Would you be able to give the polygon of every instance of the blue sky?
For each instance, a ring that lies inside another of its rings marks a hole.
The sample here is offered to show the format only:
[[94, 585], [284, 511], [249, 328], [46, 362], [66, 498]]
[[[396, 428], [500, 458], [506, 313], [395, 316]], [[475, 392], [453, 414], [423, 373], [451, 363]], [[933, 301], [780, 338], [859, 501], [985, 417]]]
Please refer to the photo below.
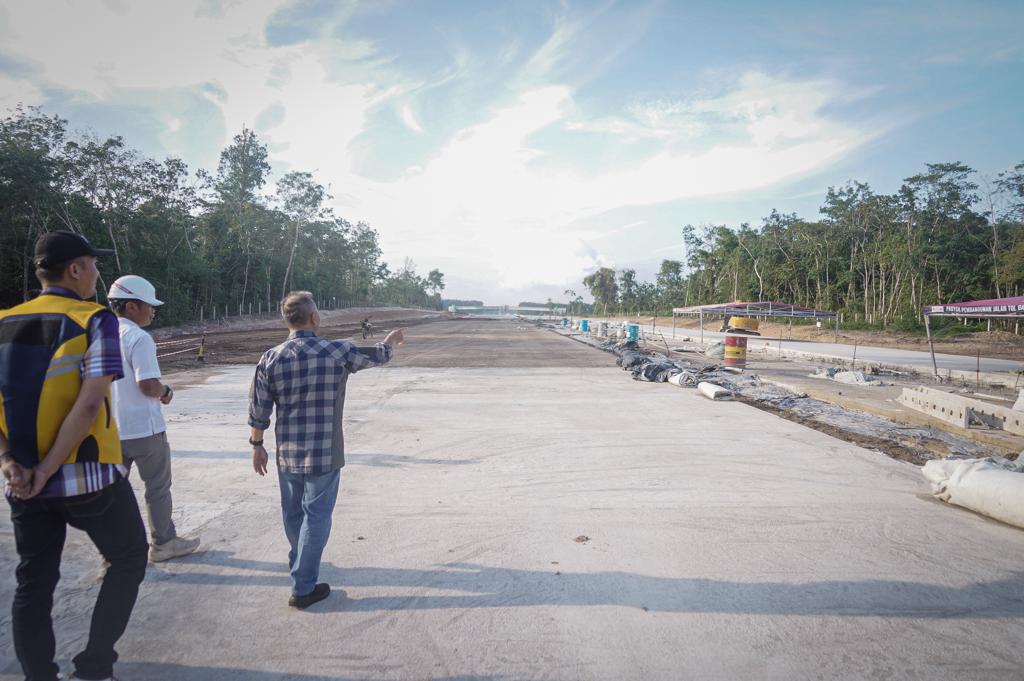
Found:
[[275, 171], [309, 170], [332, 189], [336, 211], [352, 221], [366, 220], [380, 231], [386, 259], [395, 264], [410, 256], [423, 272], [436, 266], [447, 274], [448, 295], [499, 303], [560, 297], [566, 287], [582, 292], [581, 278], [598, 266], [631, 267], [651, 279], [662, 258], [683, 258], [679, 231], [684, 224], [758, 222], [774, 208], [814, 219], [827, 187], [856, 179], [888, 193], [929, 162], [963, 161], [988, 177], [1024, 160], [1024, 2], [767, 3], [763, 2], [371, 2], [228, 0], [46, 2], [0, 0], [0, 107], [36, 103], [99, 135], [118, 134], [150, 156], [178, 155], [195, 167], [214, 168], [220, 151], [245, 124], [268, 144]]

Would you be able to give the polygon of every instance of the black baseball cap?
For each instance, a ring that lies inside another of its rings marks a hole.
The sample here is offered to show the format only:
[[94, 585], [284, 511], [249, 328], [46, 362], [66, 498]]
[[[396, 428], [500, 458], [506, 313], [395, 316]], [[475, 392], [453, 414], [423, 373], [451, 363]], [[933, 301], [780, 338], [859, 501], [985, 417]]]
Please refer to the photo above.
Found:
[[110, 249], [97, 249], [81, 234], [68, 231], [52, 231], [44, 234], [36, 241], [34, 262], [37, 267], [50, 268], [82, 256], [99, 256], [110, 255], [115, 252]]

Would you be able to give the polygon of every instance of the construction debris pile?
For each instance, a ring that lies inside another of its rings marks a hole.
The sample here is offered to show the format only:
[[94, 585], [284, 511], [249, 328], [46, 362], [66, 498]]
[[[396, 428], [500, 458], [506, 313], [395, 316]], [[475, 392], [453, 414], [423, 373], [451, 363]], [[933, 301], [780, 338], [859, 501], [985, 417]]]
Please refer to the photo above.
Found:
[[646, 353], [639, 350], [636, 341], [619, 342], [612, 340], [594, 342], [596, 346], [617, 355], [616, 364], [631, 373], [633, 380], [653, 382], [672, 382], [675, 386], [696, 388], [700, 382], [711, 382], [726, 387], [731, 375], [718, 365], [702, 366], [695, 365], [688, 361], [671, 359], [661, 353]]
[[[799, 393], [794, 393], [770, 382], [762, 381], [755, 376], [744, 376], [733, 381], [737, 393], [752, 402], [768, 406], [784, 412], [798, 420], [814, 421], [830, 428], [873, 440], [897, 445], [911, 455], [910, 460], [920, 463], [939, 457], [963, 458], [984, 456], [990, 453], [986, 446], [927, 425], [908, 425], [878, 416], [853, 410]], [[863, 446], [872, 447], [870, 441], [860, 441]]]
[[817, 369], [814, 373], [808, 375], [809, 377], [830, 380], [841, 383], [864, 386], [878, 387], [888, 385], [871, 375], [859, 370], [850, 370], [843, 367], [835, 366], [833, 367], [825, 367]]
[[[796, 393], [749, 373], [737, 373], [736, 369], [715, 364], [705, 365], [696, 358], [692, 361], [671, 358], [664, 354], [640, 349], [635, 341], [623, 341], [616, 338], [602, 339], [590, 334], [543, 324], [556, 332], [568, 335], [578, 341], [615, 354], [617, 364], [630, 373], [635, 380], [653, 382], [668, 382], [681, 387], [698, 388], [705, 384], [702, 394], [714, 400], [736, 397], [789, 418], [835, 434], [846, 433], [848, 439], [866, 447], [879, 449], [892, 456], [920, 464], [938, 458], [984, 457], [991, 453], [986, 446], [927, 425], [908, 425], [870, 414], [852, 410], [800, 393]], [[686, 351], [699, 355], [699, 348], [686, 346]], [[864, 385], [873, 385], [862, 372], [846, 372], [864, 375]], [[714, 388], [725, 389], [727, 395]], [[845, 372], [838, 370], [832, 376]]]

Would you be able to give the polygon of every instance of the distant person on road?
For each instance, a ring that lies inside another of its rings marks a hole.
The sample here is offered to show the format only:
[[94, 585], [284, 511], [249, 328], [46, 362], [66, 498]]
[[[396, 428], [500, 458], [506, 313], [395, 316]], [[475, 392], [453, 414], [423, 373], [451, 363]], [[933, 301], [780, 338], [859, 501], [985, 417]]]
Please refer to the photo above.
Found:
[[151, 542], [149, 561], [159, 562], [193, 553], [199, 546], [200, 538], [179, 537], [172, 519], [171, 472], [171, 454], [161, 407], [170, 403], [175, 394], [171, 386], [162, 382], [154, 338], [143, 329], [151, 324], [162, 301], [157, 300], [154, 286], [141, 276], [125, 275], [113, 282], [107, 297], [119, 320], [119, 331], [124, 377], [114, 382], [112, 388], [113, 405], [120, 434], [123, 457], [128, 471], [135, 463], [145, 486], [145, 501], [149, 522]]
[[368, 337], [373, 337], [372, 325], [371, 325], [369, 317], [366, 317], [361, 323], [362, 337], [365, 341]]
[[403, 342], [402, 329], [390, 332], [382, 343], [371, 346], [357, 346], [346, 340], [329, 340], [319, 337], [320, 315], [310, 292], [291, 292], [281, 302], [281, 310], [290, 332], [287, 341], [265, 352], [257, 366], [250, 394], [249, 419], [254, 471], [262, 476], [267, 472], [268, 454], [264, 444], [264, 432], [269, 428], [272, 411], [276, 408], [276, 456], [284, 529], [290, 545], [288, 562], [293, 584], [289, 605], [301, 610], [327, 597], [331, 591], [328, 584], [318, 582], [321, 557], [329, 537], [344, 459], [342, 423], [346, 384], [349, 375], [367, 367], [382, 365], [390, 361], [394, 348]]
[[117, 319], [110, 311], [92, 301], [99, 275], [96, 259], [113, 251], [96, 249], [83, 236], [70, 232], [48, 232], [36, 242], [34, 264], [44, 291], [36, 299], [0, 312], [0, 460], [19, 559], [11, 625], [15, 653], [27, 679], [52, 681], [58, 678], [51, 613], [68, 525], [85, 532], [109, 563], [95, 603], [85, 650], [73, 658], [74, 679], [110, 679], [117, 656], [114, 647], [128, 624], [146, 568], [146, 532], [131, 485], [127, 482], [117, 426], [109, 406], [110, 383], [123, 375]]

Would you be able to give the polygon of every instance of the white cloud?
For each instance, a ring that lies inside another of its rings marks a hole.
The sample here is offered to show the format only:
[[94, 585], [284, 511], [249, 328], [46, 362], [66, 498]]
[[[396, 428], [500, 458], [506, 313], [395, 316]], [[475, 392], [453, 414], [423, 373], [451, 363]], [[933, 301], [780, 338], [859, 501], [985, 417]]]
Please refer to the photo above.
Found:
[[[604, 258], [581, 247], [581, 239], [596, 239], [611, 232], [573, 233], [566, 228], [572, 223], [623, 206], [651, 205], [688, 198], [730, 194], [760, 188], [822, 168], [871, 138], [866, 132], [826, 117], [822, 107], [848, 97], [840, 83], [790, 81], [752, 72], [739, 79], [734, 89], [720, 96], [662, 110], [702, 117], [711, 129], [717, 121], [732, 137], [708, 148], [664, 150], [624, 167], [551, 170], [536, 162], [544, 153], [528, 143], [533, 132], [567, 122], [575, 110], [571, 89], [561, 85], [524, 91], [517, 100], [494, 113], [488, 122], [458, 132], [432, 161], [396, 182], [377, 185], [357, 207], [383, 230], [385, 250], [413, 252], [422, 263], [441, 257], [465, 257], [464, 266], [513, 289], [537, 282], [574, 281]], [[664, 134], [678, 138], [687, 134], [663, 128]]]
[[5, 74], [0, 74], [0, 112], [4, 112], [20, 103], [31, 106], [41, 104], [44, 99], [44, 94], [37, 85], [26, 79], [12, 77]]
[[203, 16], [197, 11], [204, 3], [192, 0], [177, 2], [132, 2], [119, 9], [91, 2], [64, 2], [59, 9], [60, 21], [54, 21], [54, 8], [50, 3], [14, 2], [6, 5], [14, 34], [5, 41], [7, 50], [32, 57], [45, 65], [44, 77], [52, 84], [68, 89], [86, 92], [97, 98], [107, 97], [119, 89], [170, 88], [188, 86], [225, 77], [237, 77], [262, 60], [259, 55], [263, 27], [276, 2], [252, 2], [227, 7], [222, 17]]
[[638, 220], [619, 227], [597, 233], [591, 238], [595, 239], [601, 239], [606, 238], [632, 230], [647, 224], [647, 220]]
[[422, 133], [423, 129], [417, 120], [410, 105], [406, 104], [399, 107], [399, 112], [401, 119], [406, 126], [411, 130], [418, 133]]
[[[358, 174], [358, 153], [379, 153], [372, 138], [364, 138], [372, 112], [386, 102], [407, 128], [427, 138], [435, 126], [418, 118], [415, 98], [463, 74], [471, 55], [456, 53], [456, 62], [432, 79], [404, 77], [394, 64], [374, 60], [377, 53], [372, 41], [318, 41], [280, 48], [266, 45], [263, 27], [279, 2], [263, 1], [223, 5], [218, 12], [206, 11], [206, 0], [134, 2], [119, 7], [69, 2], [56, 23], [46, 3], [11, 3], [7, 9], [12, 29], [4, 48], [44, 69], [35, 82], [0, 77], [2, 99], [41, 100], [40, 83], [68, 89], [100, 101], [115, 101], [126, 90], [167, 90], [212, 85], [206, 95], [221, 111], [230, 136], [276, 102], [284, 103], [282, 120], [262, 134], [279, 166], [309, 170], [332, 189], [340, 213], [354, 221], [365, 219], [380, 230], [386, 256], [395, 263], [408, 254], [420, 263], [497, 287], [519, 290], [538, 284], [577, 284], [584, 271], [612, 261], [590, 243], [638, 226], [642, 221], [602, 230], [594, 227], [609, 210], [760, 189], [824, 167], [871, 138], [869, 133], [826, 115], [826, 106], [851, 97], [843, 84], [830, 81], [798, 81], [751, 71], [716, 96], [684, 100], [655, 98], [613, 111], [582, 110], [573, 85], [552, 76], [572, 53], [583, 23], [562, 20], [541, 48], [493, 95], [500, 103], [480, 111], [478, 121], [456, 132], [391, 182], [375, 181]], [[628, 161], [602, 167], [570, 142], [565, 132], [589, 131], [625, 148], [642, 141]], [[170, 135], [183, 123], [169, 114], [162, 119]], [[543, 130], [548, 147], [532, 141]], [[574, 232], [573, 223], [589, 226]]]

